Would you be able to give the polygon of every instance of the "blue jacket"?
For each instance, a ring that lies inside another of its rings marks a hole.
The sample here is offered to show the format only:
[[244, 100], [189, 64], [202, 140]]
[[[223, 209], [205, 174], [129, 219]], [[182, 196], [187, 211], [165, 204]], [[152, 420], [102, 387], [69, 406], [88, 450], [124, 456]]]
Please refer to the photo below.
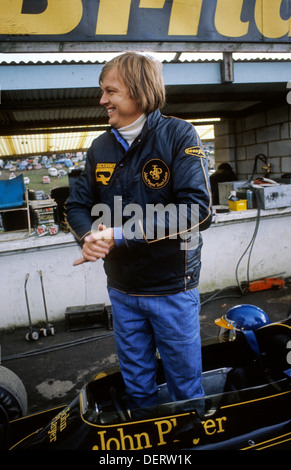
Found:
[[70, 195], [66, 203], [66, 215], [69, 227], [81, 245], [84, 237], [101, 223], [113, 227], [122, 226], [123, 237], [105, 259], [104, 266], [108, 279], [108, 285], [127, 293], [151, 295], [174, 293], [193, 288], [198, 285], [201, 264], [200, 257], [202, 245], [201, 231], [207, 229], [211, 223], [211, 197], [207, 169], [207, 163], [200, 140], [194, 127], [185, 121], [161, 115], [160, 111], [155, 111], [149, 115], [141, 133], [129, 148], [115, 129], [111, 129], [95, 139], [88, 151], [85, 169], [72, 187]]

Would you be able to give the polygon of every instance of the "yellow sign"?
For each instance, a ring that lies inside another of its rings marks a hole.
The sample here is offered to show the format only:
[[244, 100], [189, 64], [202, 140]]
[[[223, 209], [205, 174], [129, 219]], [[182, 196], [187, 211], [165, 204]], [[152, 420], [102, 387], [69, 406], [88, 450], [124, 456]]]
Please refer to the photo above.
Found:
[[21, 0], [0, 0], [0, 41], [24, 40], [29, 42], [33, 38], [54, 41], [94, 41], [98, 40], [131, 41], [182, 41], [227, 42], [231, 40], [237, 42], [265, 42], [266, 40], [290, 44], [291, 28], [291, 6], [289, 1], [277, 0], [161, 0], [97, 0], [93, 2], [82, 0], [48, 0], [44, 2], [32, 2]]
[[41, 13], [36, 13], [26, 14], [22, 13], [23, 0], [2, 0], [0, 4], [0, 35], [51, 35], [66, 34], [73, 30], [79, 23], [83, 14], [83, 5], [81, 0], [48, 0], [46, 9]]

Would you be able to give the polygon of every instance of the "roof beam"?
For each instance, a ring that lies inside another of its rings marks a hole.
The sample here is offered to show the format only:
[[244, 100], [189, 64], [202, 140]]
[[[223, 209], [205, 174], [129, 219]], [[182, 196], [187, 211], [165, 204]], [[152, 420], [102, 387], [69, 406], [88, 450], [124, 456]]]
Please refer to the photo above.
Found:
[[53, 133], [55, 134], [59, 133], [91, 131], [104, 131], [108, 126], [108, 119], [104, 120], [103, 123], [90, 120], [79, 120], [79, 119], [68, 122], [58, 120], [54, 121], [45, 121], [40, 124], [33, 121], [26, 123], [18, 123], [6, 125], [2, 125], [0, 129], [0, 135], [5, 136], [12, 135], [49, 134]]
[[0, 52], [7, 53], [40, 53], [79, 52], [105, 52], [116, 53], [134, 50], [144, 52], [171, 52], [175, 53], [184, 52], [257, 52], [291, 52], [291, 44], [279, 42], [260, 42], [256, 43], [232, 42], [193, 42], [173, 41], [169, 42], [165, 41], [152, 41], [148, 42], [144, 41], [137, 42], [91, 41], [86, 42], [46, 41], [16, 41], [4, 42], [0, 42]]
[[[100, 97], [71, 99], [49, 99], [25, 100], [21, 101], [17, 100], [6, 100], [5, 96], [5, 92], [2, 93], [1, 112], [5, 111], [19, 112], [23, 111], [58, 110], [74, 109], [85, 108], [104, 109], [100, 104]], [[226, 91], [220, 92], [216, 87], [214, 92], [202, 93], [198, 92], [184, 94], [182, 95], [176, 92], [172, 94], [168, 87], [167, 98], [168, 104], [177, 103], [181, 104], [191, 102], [195, 103], [202, 102], [202, 103], [211, 101], [217, 103], [221, 102], [244, 101], [260, 101], [276, 99], [282, 92], [278, 91], [270, 92], [266, 95], [266, 92], [261, 91], [253, 92], [247, 92], [243, 91], [239, 92], [232, 92], [230, 88]], [[283, 94], [286, 94], [286, 90], [284, 86]], [[107, 115], [105, 111], [103, 115]]]
[[[83, 64], [36, 64], [0, 65], [1, 69], [1, 86], [2, 92], [6, 91], [21, 90], [72, 89], [80, 89], [84, 88], [99, 89], [99, 84], [98, 79], [102, 68], [102, 64]], [[211, 62], [169, 63], [163, 63], [163, 70], [164, 80], [166, 86], [192, 85], [222, 85], [225, 76], [221, 73], [221, 61], [209, 61]], [[290, 81], [290, 61], [274, 61], [270, 62], [266, 61], [239, 61], [233, 63], [233, 68], [232, 83], [237, 85], [248, 84], [286, 83]]]
[[[0, 135], [4, 136], [9, 135], [21, 135], [38, 134], [55, 133], [89, 131], [104, 131], [108, 126], [108, 118], [99, 118], [97, 119], [74, 119], [70, 121], [55, 120], [38, 122], [32, 121], [5, 125], [1, 125], [0, 130]], [[180, 113], [176, 116], [185, 119], [205, 119], [225, 117], [230, 117], [232, 118], [237, 115], [234, 111], [214, 112], [195, 112], [195, 110], [190, 113]], [[166, 113], [170, 115], [172, 113]]]
[[90, 98], [68, 99], [49, 99], [41, 100], [43, 99], [16, 101], [17, 100], [10, 101], [5, 99], [5, 92], [2, 94], [1, 111], [10, 111], [17, 112], [26, 111], [55, 110], [62, 110], [80, 108], [93, 108], [100, 107], [100, 98]]

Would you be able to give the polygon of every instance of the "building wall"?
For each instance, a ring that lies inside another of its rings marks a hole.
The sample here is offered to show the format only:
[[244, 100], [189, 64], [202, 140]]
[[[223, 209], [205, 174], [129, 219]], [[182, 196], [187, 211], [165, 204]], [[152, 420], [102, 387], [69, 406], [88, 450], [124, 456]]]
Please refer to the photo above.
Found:
[[[291, 106], [286, 103], [286, 105], [255, 114], [250, 115], [246, 117], [234, 120], [223, 121], [215, 125], [215, 153], [216, 167], [222, 162], [229, 162], [240, 179], [247, 179], [252, 173], [256, 154], [264, 154], [272, 165], [272, 171], [269, 176], [271, 178], [280, 178], [283, 173], [291, 173]], [[265, 165], [259, 160], [257, 166], [256, 176], [263, 176], [264, 172], [261, 167]]]
[[[53, 237], [34, 237], [13, 241], [7, 241], [0, 244], [0, 286], [1, 297], [0, 320], [0, 330], [22, 326], [28, 326], [28, 314], [24, 288], [26, 276], [28, 273], [27, 292], [31, 317], [34, 326], [44, 324], [45, 314], [39, 273], [42, 269], [46, 304], [50, 321], [64, 320], [67, 307], [92, 305], [101, 303], [110, 304], [107, 289], [107, 282], [103, 267], [103, 262], [87, 263], [74, 267], [72, 262], [80, 256], [81, 252], [72, 234], [59, 233]], [[256, 225], [257, 211], [253, 210], [215, 214], [213, 223], [209, 229], [203, 232], [202, 266], [199, 287], [200, 292], [204, 293], [237, 285], [236, 268], [241, 257], [253, 237]], [[291, 276], [291, 265], [290, 261], [291, 245], [290, 229], [291, 225], [291, 208], [262, 211], [260, 222], [252, 252], [250, 266], [250, 280], [283, 273], [286, 277]], [[238, 267], [239, 283], [247, 280], [248, 250]], [[280, 240], [280, 249], [278, 249], [278, 240]]]

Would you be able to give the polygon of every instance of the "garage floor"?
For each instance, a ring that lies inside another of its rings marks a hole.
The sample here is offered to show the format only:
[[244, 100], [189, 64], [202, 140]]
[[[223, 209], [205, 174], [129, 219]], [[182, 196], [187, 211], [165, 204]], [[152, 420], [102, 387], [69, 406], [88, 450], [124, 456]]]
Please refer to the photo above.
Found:
[[[102, 370], [119, 365], [114, 342], [113, 331], [105, 328], [86, 329], [78, 331], [67, 331], [65, 320], [54, 324], [56, 334], [33, 342], [27, 342], [25, 338], [28, 328], [18, 328], [12, 331], [0, 331], [1, 359], [2, 365], [10, 369], [20, 377], [26, 387], [28, 398], [28, 412], [32, 413], [70, 402], [78, 393], [84, 384]], [[291, 283], [286, 283], [285, 287], [278, 290], [267, 290], [242, 296], [238, 288], [229, 288], [222, 291], [201, 296], [201, 308], [200, 319], [202, 339], [217, 335], [219, 329], [214, 323], [215, 319], [225, 313], [230, 307], [243, 303], [249, 303], [261, 307], [268, 315], [272, 322], [283, 320], [288, 317], [291, 312]]]

